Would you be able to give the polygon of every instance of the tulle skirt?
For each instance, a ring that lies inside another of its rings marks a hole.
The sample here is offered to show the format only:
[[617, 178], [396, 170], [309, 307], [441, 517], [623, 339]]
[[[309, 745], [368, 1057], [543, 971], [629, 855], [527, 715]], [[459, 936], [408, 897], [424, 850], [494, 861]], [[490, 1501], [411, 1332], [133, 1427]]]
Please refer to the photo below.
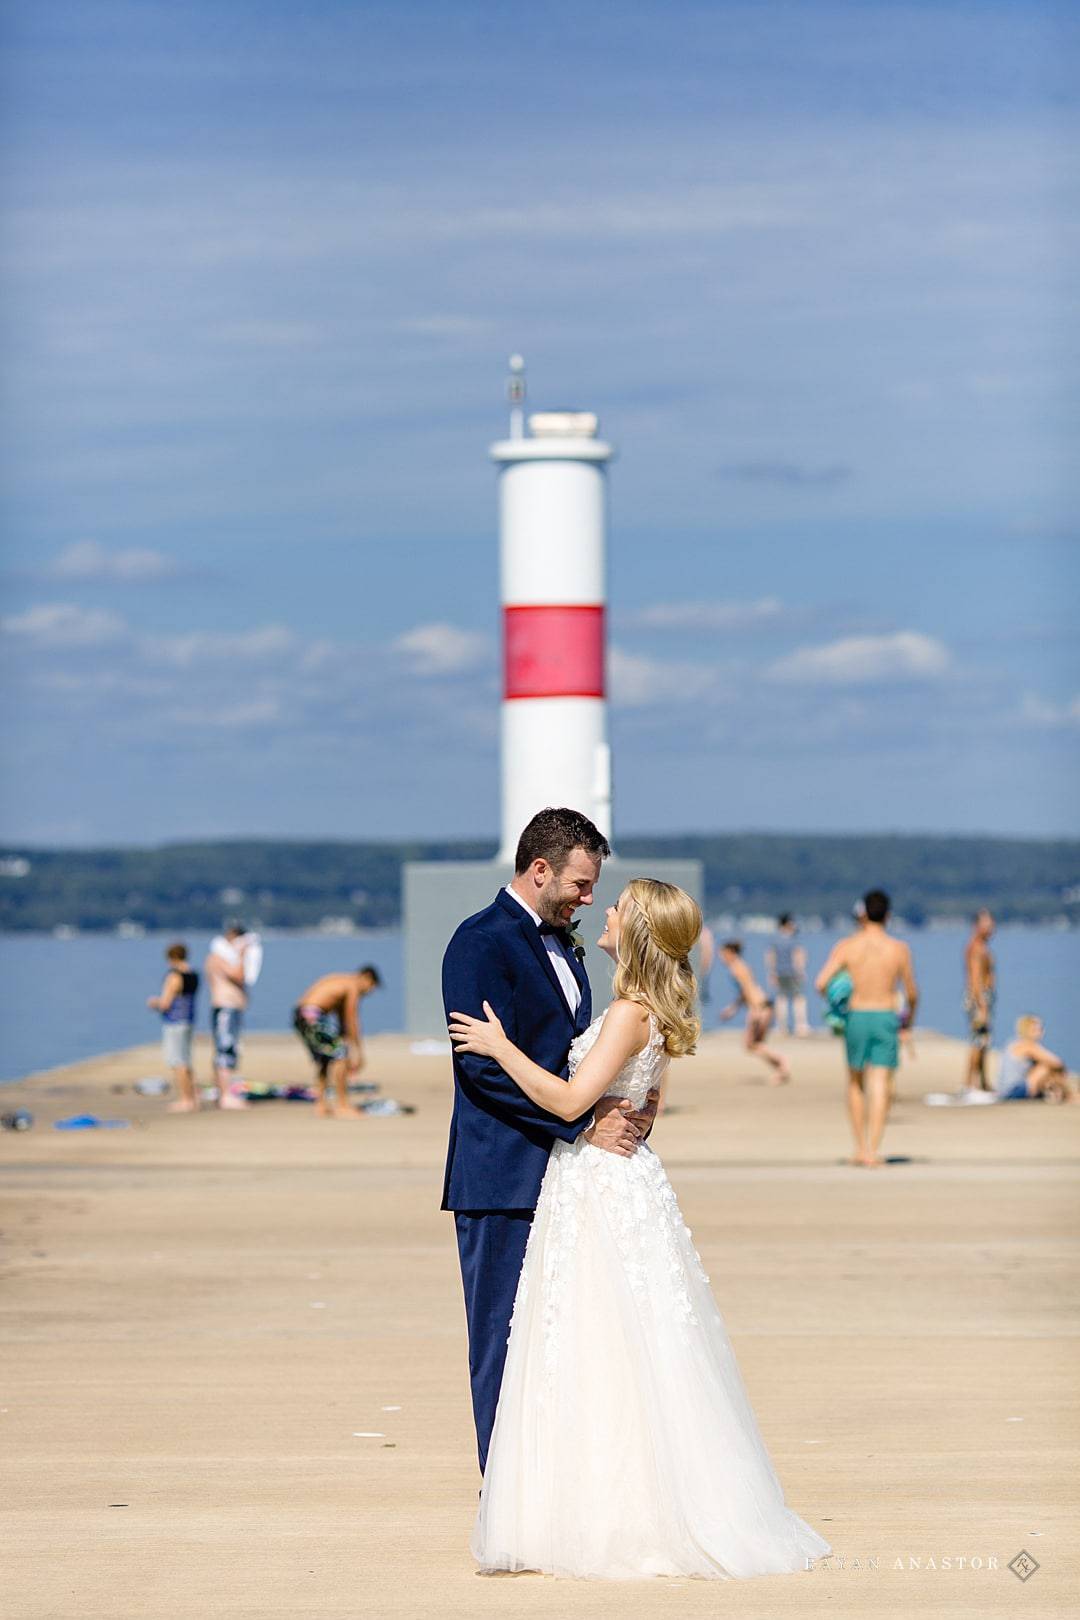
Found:
[[552, 1148], [517, 1290], [504, 1375], [471, 1548], [482, 1571], [533, 1570], [562, 1576], [622, 1579], [677, 1575], [724, 1579], [803, 1570], [831, 1547], [787, 1506], [751, 1408], [722, 1318], [661, 1162], [645, 1144], [629, 1159], [598, 1150], [580, 1138]]

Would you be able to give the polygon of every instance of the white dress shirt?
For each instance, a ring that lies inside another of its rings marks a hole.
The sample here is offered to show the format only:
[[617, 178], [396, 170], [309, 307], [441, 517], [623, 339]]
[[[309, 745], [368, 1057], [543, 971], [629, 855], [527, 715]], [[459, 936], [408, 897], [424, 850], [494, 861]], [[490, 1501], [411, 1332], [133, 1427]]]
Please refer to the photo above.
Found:
[[[556, 936], [550, 933], [543, 936], [542, 942], [551, 960], [565, 998], [572, 1013], [576, 1015], [581, 999], [581, 990], [565, 950]], [[544, 919], [508, 884], [506, 890], [534, 921], [538, 928]]]

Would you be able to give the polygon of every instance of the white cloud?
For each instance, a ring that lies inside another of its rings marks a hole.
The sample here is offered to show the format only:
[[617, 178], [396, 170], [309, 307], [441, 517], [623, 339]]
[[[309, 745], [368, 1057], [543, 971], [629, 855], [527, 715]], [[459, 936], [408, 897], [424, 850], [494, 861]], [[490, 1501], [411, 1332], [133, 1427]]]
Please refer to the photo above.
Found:
[[801, 648], [771, 666], [767, 675], [775, 682], [851, 686], [894, 680], [933, 681], [944, 675], [950, 664], [949, 650], [937, 639], [916, 631], [900, 631], [891, 634], [842, 638], [822, 646]]
[[447, 623], [434, 623], [417, 627], [397, 637], [392, 646], [406, 661], [412, 673], [422, 676], [434, 676], [462, 673], [476, 668], [486, 661], [491, 650], [488, 636], [478, 632], [467, 631]]
[[632, 621], [637, 627], [680, 630], [727, 631], [751, 628], [780, 618], [785, 611], [778, 597], [765, 597], [751, 601], [722, 600], [710, 601], [689, 601], [657, 604], [634, 615]]
[[1032, 694], [1026, 694], [1020, 707], [1020, 718], [1022, 723], [1042, 729], [1053, 730], [1080, 728], [1080, 694], [1058, 705]]
[[310, 348], [322, 342], [325, 336], [324, 329], [315, 323], [304, 320], [258, 320], [246, 319], [225, 323], [210, 329], [208, 336], [227, 345], [259, 349], [282, 350]]
[[469, 315], [449, 313], [407, 317], [396, 323], [400, 331], [414, 335], [444, 338], [473, 337], [491, 330], [491, 322], [483, 318]]
[[285, 626], [272, 624], [241, 632], [195, 631], [172, 635], [157, 635], [143, 638], [142, 649], [148, 660], [187, 668], [200, 663], [227, 661], [231, 663], [256, 664], [276, 661], [295, 652], [297, 648], [297, 636]]
[[1064, 518], [1057, 520], [1035, 516], [1028, 516], [1008, 525], [1009, 532], [1021, 539], [1043, 541], [1071, 541], [1080, 538], [1080, 526], [1075, 522], [1069, 522]]
[[55, 558], [47, 571], [52, 577], [70, 580], [101, 580], [129, 583], [144, 583], [173, 577], [180, 571], [174, 558], [152, 549], [135, 547], [109, 551], [95, 540], [73, 542]]
[[277, 725], [284, 717], [282, 705], [277, 697], [268, 696], [218, 708], [212, 707], [196, 712], [187, 706], [176, 711], [172, 718], [174, 722], [195, 726], [201, 729], [208, 727], [217, 730], [247, 730]]
[[305, 673], [312, 673], [342, 661], [344, 654], [343, 648], [329, 638], [320, 638], [306, 647], [299, 659], [299, 666]]
[[116, 643], [128, 634], [128, 626], [116, 615], [103, 610], [87, 610], [71, 603], [51, 603], [34, 606], [17, 615], [0, 619], [0, 631], [23, 640], [27, 645], [43, 649], [68, 649], [98, 647]]
[[718, 677], [714, 669], [706, 665], [684, 662], [664, 662], [636, 654], [627, 653], [615, 645], [609, 649], [607, 665], [611, 699], [616, 706], [624, 708], [642, 708], [694, 699], [715, 688]]
[[99, 698], [121, 696], [127, 699], [147, 696], [170, 688], [159, 683], [150, 684], [142, 674], [136, 678], [115, 669], [67, 669], [51, 667], [29, 673], [26, 678], [29, 686], [36, 691], [59, 694], [66, 700], [95, 701]]
[[812, 219], [812, 208], [794, 186], [723, 183], [683, 187], [679, 192], [632, 189], [598, 199], [596, 195], [500, 206], [486, 205], [428, 211], [423, 228], [445, 239], [463, 236], [478, 237], [553, 239], [592, 237], [629, 240], [682, 235], [702, 237], [802, 226]]
[[725, 477], [746, 483], [767, 485], [783, 488], [830, 488], [845, 483], [851, 476], [851, 468], [843, 464], [811, 466], [781, 459], [757, 459], [724, 466], [721, 470]]

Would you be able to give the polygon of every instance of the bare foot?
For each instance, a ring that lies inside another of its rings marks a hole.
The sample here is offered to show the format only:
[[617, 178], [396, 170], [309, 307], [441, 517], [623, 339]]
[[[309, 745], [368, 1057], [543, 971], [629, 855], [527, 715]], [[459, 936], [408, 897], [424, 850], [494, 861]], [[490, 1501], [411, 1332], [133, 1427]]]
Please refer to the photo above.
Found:
[[180, 1099], [172, 1102], [167, 1105], [167, 1112], [174, 1113], [186, 1113], [199, 1111], [199, 1103], [193, 1099]]
[[327, 1118], [331, 1116], [331, 1109], [329, 1104], [325, 1098], [320, 1097], [315, 1100], [314, 1107], [314, 1111], [317, 1117]]
[[219, 1107], [228, 1110], [235, 1110], [248, 1109], [250, 1105], [247, 1099], [236, 1095], [224, 1089], [219, 1098]]
[[790, 1082], [791, 1078], [791, 1072], [790, 1065], [785, 1062], [778, 1067], [770, 1077], [770, 1084], [777, 1086]]
[[864, 1167], [874, 1169], [884, 1167], [885, 1160], [877, 1156], [865, 1155], [862, 1161]]
[[332, 1111], [335, 1118], [344, 1119], [360, 1119], [364, 1117], [362, 1110], [351, 1104], [337, 1104]]

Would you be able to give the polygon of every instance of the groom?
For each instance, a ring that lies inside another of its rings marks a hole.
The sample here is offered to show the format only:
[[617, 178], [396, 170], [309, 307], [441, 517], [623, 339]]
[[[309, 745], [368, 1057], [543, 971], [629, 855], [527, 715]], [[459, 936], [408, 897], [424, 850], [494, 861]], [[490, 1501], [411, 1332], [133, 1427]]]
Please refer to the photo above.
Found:
[[[490, 1058], [454, 1052], [455, 1095], [441, 1208], [454, 1211], [467, 1315], [472, 1396], [481, 1471], [485, 1463], [499, 1395], [515, 1293], [534, 1211], [551, 1147], [556, 1140], [574, 1141], [582, 1132], [593, 1146], [628, 1157], [651, 1127], [657, 1100], [652, 1092], [647, 1110], [635, 1113], [624, 1099], [601, 1098], [591, 1114], [568, 1124], [534, 1104]], [[518, 843], [513, 880], [487, 908], [460, 924], [445, 953], [442, 978], [444, 1009], [482, 1017], [484, 999], [491, 1004], [510, 1038], [542, 1068], [566, 1076], [569, 1045], [591, 1023], [591, 992], [584, 968], [570, 944], [569, 925], [578, 907], [591, 905], [603, 858], [611, 853], [606, 839], [586, 816], [568, 808], [542, 810], [528, 823]]]

